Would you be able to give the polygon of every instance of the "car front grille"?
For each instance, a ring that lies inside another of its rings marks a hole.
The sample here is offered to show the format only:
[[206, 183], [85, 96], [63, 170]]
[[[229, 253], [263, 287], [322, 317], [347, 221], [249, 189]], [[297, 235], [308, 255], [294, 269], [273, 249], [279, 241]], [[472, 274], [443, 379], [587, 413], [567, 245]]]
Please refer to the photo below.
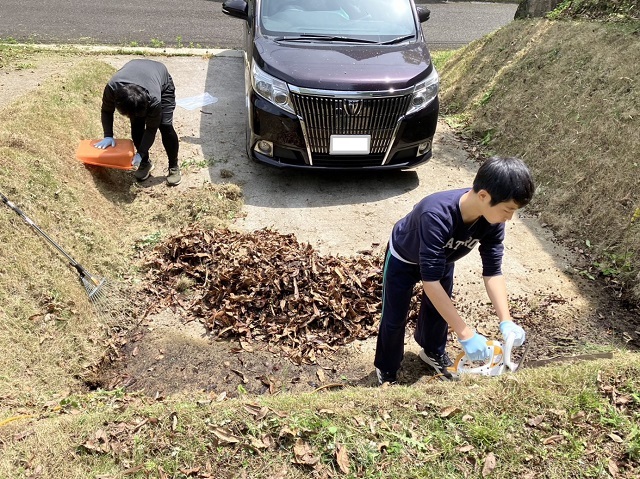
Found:
[[374, 155], [386, 153], [391, 143], [398, 120], [407, 110], [412, 95], [380, 97], [376, 98], [340, 98], [292, 93], [293, 104], [297, 113], [304, 122], [308, 146], [312, 154], [329, 155], [330, 139], [331, 135], [371, 135], [370, 153]]

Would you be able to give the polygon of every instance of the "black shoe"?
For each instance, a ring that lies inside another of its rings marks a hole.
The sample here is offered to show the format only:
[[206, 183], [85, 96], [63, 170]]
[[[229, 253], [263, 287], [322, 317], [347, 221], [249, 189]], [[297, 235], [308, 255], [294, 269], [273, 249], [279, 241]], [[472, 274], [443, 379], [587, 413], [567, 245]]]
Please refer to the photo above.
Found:
[[170, 186], [174, 186], [178, 185], [181, 181], [181, 174], [180, 169], [179, 167], [175, 167], [173, 168], [169, 168], [169, 173], [166, 179], [168, 185]]
[[378, 379], [378, 383], [380, 386], [386, 383], [394, 384], [397, 383], [397, 372], [384, 372], [377, 368], [376, 369], [377, 377]]
[[427, 353], [424, 349], [420, 351], [419, 356], [428, 366], [433, 369], [441, 380], [455, 380], [459, 377], [449, 368], [454, 365], [446, 352], [441, 355], [431, 353]]
[[155, 167], [151, 161], [141, 163], [137, 170], [133, 173], [136, 180], [140, 182], [146, 180], [150, 176], [151, 172]]

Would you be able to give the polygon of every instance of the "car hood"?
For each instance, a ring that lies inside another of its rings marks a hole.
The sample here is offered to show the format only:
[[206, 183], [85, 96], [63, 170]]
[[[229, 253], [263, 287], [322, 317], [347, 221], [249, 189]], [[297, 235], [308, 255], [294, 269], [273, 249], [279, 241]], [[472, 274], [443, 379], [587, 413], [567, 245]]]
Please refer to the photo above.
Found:
[[254, 58], [263, 71], [293, 85], [303, 88], [350, 91], [362, 91], [409, 88], [427, 76], [431, 61], [428, 49], [424, 42], [399, 45], [366, 45], [277, 42], [263, 38], [257, 37], [254, 46]]

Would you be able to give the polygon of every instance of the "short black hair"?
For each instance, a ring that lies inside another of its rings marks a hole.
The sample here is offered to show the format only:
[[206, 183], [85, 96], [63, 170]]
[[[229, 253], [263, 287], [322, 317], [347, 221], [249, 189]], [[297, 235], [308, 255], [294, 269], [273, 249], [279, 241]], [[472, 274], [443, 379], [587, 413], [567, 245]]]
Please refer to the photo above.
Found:
[[146, 90], [135, 84], [128, 83], [118, 87], [114, 93], [116, 109], [119, 113], [130, 118], [137, 116], [144, 116], [149, 102]]
[[535, 189], [534, 181], [531, 173], [528, 167], [521, 159], [513, 157], [502, 157], [494, 156], [485, 161], [480, 167], [473, 182], [473, 191], [477, 193], [481, 190], [486, 190], [491, 197], [491, 206], [512, 200], [520, 207], [527, 205], [532, 199]]

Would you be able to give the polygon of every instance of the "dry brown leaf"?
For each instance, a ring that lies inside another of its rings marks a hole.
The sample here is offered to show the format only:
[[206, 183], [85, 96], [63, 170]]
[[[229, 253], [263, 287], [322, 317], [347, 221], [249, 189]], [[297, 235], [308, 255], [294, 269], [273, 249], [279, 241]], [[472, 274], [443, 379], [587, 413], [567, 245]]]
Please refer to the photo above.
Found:
[[336, 461], [341, 472], [347, 475], [350, 471], [350, 466], [348, 452], [346, 446], [338, 444], [336, 450]]
[[319, 461], [319, 457], [315, 456], [312, 448], [310, 445], [300, 438], [298, 438], [294, 446], [294, 458], [292, 461], [297, 464], [304, 465], [312, 466]]
[[454, 406], [450, 406], [443, 408], [440, 412], [440, 417], [445, 418], [451, 417], [461, 412], [461, 408]]
[[614, 433], [609, 433], [608, 435], [614, 442], [619, 443], [623, 443], [624, 441], [621, 437]]
[[211, 430], [212, 433], [224, 444], [235, 444], [241, 442], [241, 438], [234, 435], [233, 432], [225, 428], [218, 427]]
[[631, 396], [627, 395], [622, 395], [618, 397], [617, 397], [615, 401], [616, 406], [617, 405], [623, 405], [628, 404], [633, 402], [633, 398]]
[[[199, 320], [216, 336], [222, 338], [236, 337], [240, 342], [240, 350], [252, 351], [250, 343], [253, 337], [269, 344], [285, 346], [282, 350], [297, 364], [316, 363], [316, 353], [360, 339], [367, 339], [377, 333], [377, 320], [381, 306], [381, 257], [338, 258], [318, 255], [310, 245], [298, 243], [294, 235], [284, 235], [265, 229], [248, 233], [234, 232], [227, 230], [200, 231], [196, 225], [155, 249], [147, 263], [149, 267], [145, 285], [154, 298], [165, 298], [153, 307], [159, 308], [180, 306], [184, 321]], [[178, 277], [194, 281], [193, 291], [197, 294], [187, 300], [174, 290]]]
[[126, 476], [135, 474], [145, 469], [145, 466], [143, 465], [139, 465], [131, 468], [126, 469], [121, 473]]
[[490, 452], [485, 458], [483, 467], [482, 471], [482, 475], [483, 477], [487, 477], [492, 473], [496, 466], [497, 462], [494, 454]]
[[553, 435], [544, 439], [542, 442], [545, 445], [556, 444], [562, 441], [563, 441], [564, 437], [563, 435]]
[[572, 423], [576, 423], [580, 421], [586, 417], [586, 413], [583, 411], [578, 411], [578, 412], [574, 414], [571, 418]]
[[544, 415], [542, 414], [535, 416], [535, 417], [528, 420], [527, 424], [532, 427], [538, 427], [544, 420]]
[[200, 467], [196, 467], [192, 468], [180, 468], [180, 472], [186, 476], [193, 476], [198, 475], [198, 477], [202, 477], [199, 474], [199, 473], [201, 469]]
[[245, 405], [245, 410], [254, 416], [255, 416], [256, 420], [262, 420], [268, 413], [270, 408], [266, 407], [267, 406], [262, 407], [256, 404], [249, 404]]
[[172, 431], [176, 431], [177, 430], [178, 422], [177, 414], [176, 413], [172, 413], [171, 415], [172, 423], [171, 427]]
[[251, 437], [250, 439], [250, 443], [252, 447], [258, 450], [267, 449], [269, 446], [269, 444], [265, 443], [263, 439], [255, 438], [256, 437]]
[[608, 469], [610, 474], [615, 478], [618, 474], [619, 470], [617, 463], [613, 459], [609, 459], [608, 462]]
[[227, 394], [225, 390], [224, 392], [220, 393], [216, 398], [216, 402], [221, 402], [225, 400], [227, 396]]

